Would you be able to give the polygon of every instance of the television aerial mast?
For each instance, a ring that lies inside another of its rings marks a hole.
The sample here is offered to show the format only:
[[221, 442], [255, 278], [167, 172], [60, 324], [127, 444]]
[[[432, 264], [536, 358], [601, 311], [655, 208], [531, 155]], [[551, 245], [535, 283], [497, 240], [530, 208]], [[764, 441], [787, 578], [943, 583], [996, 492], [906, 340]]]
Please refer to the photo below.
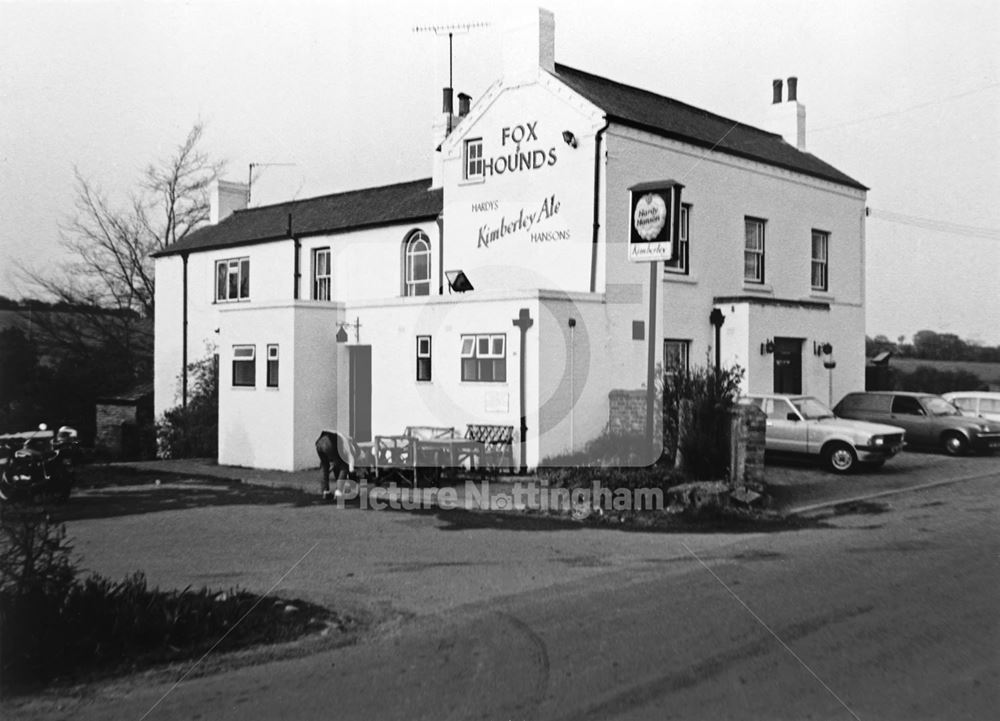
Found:
[[[453, 38], [455, 34], [463, 34], [477, 28], [484, 28], [489, 26], [490, 22], [473, 22], [467, 23], [423, 26], [414, 26], [413, 33], [419, 33], [432, 32], [439, 36], [447, 34], [449, 42], [448, 52], [449, 70], [449, 78], [448, 87], [449, 91], [454, 88], [453, 79]], [[450, 134], [451, 128], [450, 126], [451, 120], [449, 116], [448, 125], [448, 133]]]

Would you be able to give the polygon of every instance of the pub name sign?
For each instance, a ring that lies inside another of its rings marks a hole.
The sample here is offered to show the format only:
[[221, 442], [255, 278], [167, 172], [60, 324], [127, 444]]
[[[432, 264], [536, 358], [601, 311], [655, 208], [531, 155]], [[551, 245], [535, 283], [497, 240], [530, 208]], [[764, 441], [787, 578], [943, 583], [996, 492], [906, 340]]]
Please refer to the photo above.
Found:
[[671, 260], [679, 241], [682, 185], [672, 180], [665, 180], [637, 184], [629, 188], [630, 198], [628, 259], [633, 262], [655, 262]]

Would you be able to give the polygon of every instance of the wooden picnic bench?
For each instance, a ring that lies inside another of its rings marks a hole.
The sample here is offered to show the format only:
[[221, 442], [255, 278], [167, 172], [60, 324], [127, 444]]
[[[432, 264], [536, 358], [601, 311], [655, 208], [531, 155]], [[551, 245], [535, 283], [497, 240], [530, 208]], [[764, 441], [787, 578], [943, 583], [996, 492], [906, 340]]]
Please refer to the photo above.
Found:
[[468, 439], [483, 445], [481, 467], [494, 473], [504, 470], [513, 472], [515, 468], [512, 447], [514, 429], [513, 425], [472, 424], [468, 424], [465, 435]]

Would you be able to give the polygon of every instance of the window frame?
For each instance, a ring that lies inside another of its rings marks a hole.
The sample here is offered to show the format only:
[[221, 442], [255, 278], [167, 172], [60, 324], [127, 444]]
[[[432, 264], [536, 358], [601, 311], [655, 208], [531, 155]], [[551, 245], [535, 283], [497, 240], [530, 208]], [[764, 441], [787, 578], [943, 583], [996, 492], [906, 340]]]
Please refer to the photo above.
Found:
[[[669, 338], [665, 338], [663, 342], [663, 364], [666, 372], [679, 373], [688, 374], [690, 367], [690, 351], [691, 339]], [[670, 354], [668, 350], [670, 346], [674, 346], [680, 350], [681, 362], [681, 367], [674, 365], [668, 365], [667, 361]]]
[[[422, 230], [418, 229], [409, 233], [403, 241], [402, 293], [404, 297], [429, 296], [432, 277], [432, 248], [429, 235]], [[417, 256], [426, 256], [426, 278], [416, 278], [414, 273]], [[422, 243], [426, 246], [426, 250], [414, 251], [413, 247], [418, 243]]]
[[[312, 300], [329, 301], [332, 299], [332, 259], [331, 248], [328, 246], [314, 248], [312, 251]], [[320, 259], [324, 257], [326, 260], [326, 274], [320, 274]]]
[[[429, 335], [416, 335], [416, 382], [428, 382], [432, 381], [432, 337]], [[426, 342], [426, 349], [422, 349], [421, 344]]]
[[[232, 347], [233, 352], [232, 359], [232, 387], [256, 388], [256, 344], [234, 344]], [[248, 365], [249, 369], [249, 375], [248, 382], [244, 379], [240, 381], [242, 374], [238, 370], [244, 365]], [[240, 351], [250, 351], [248, 356], [240, 357]]]
[[460, 362], [460, 378], [462, 382], [499, 383], [507, 383], [507, 333], [472, 333], [461, 335]]
[[[766, 281], [765, 267], [766, 249], [766, 220], [761, 218], [745, 216], [745, 233], [743, 254], [744, 260], [744, 273], [743, 277], [744, 283], [763, 285]], [[752, 226], [759, 230], [754, 236], [754, 240], [759, 240], [759, 247], [750, 247], [751, 236], [749, 232]], [[753, 259], [752, 268], [754, 272], [752, 276], [747, 273], [751, 268], [749, 262]]]
[[266, 349], [266, 387], [271, 388], [279, 388], [279, 373], [280, 369], [279, 364], [280, 359], [279, 344], [267, 344]]
[[[811, 230], [811, 263], [810, 280], [811, 290], [825, 292], [829, 290], [829, 250], [830, 232], [815, 229]], [[816, 250], [816, 240], [821, 240], [822, 254], [821, 258], [817, 257]], [[821, 272], [821, 283], [817, 284], [817, 269]]]
[[[222, 303], [246, 301], [250, 300], [250, 260], [248, 256], [215, 260], [214, 303]], [[235, 292], [235, 297], [230, 293], [234, 278], [236, 287]]]
[[663, 263], [665, 273], [685, 276], [690, 274], [689, 251], [689, 240], [691, 204], [682, 203], [681, 208], [678, 246], [675, 250], [674, 258]]
[[[485, 159], [483, 151], [483, 139], [481, 137], [466, 139], [463, 144], [463, 180], [472, 182], [485, 180]], [[477, 151], [477, 155], [472, 152], [473, 150]]]

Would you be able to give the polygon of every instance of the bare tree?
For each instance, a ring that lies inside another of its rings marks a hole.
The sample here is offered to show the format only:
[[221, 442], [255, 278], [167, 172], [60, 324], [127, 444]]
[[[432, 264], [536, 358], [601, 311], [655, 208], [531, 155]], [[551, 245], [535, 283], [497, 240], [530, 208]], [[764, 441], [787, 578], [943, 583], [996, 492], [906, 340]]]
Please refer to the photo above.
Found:
[[93, 361], [93, 368], [121, 366], [104, 385], [119, 386], [151, 377], [154, 282], [152, 253], [180, 241], [209, 220], [209, 186], [222, 170], [223, 163], [213, 161], [200, 148], [204, 127], [198, 122], [170, 156], [150, 164], [126, 202], [118, 206], [92, 181], [75, 168], [75, 211], [61, 227], [61, 242], [68, 260], [44, 271], [21, 266], [22, 280], [67, 312], [36, 313], [31, 326], [38, 332], [42, 353], [57, 358], [71, 358], [80, 365]]

